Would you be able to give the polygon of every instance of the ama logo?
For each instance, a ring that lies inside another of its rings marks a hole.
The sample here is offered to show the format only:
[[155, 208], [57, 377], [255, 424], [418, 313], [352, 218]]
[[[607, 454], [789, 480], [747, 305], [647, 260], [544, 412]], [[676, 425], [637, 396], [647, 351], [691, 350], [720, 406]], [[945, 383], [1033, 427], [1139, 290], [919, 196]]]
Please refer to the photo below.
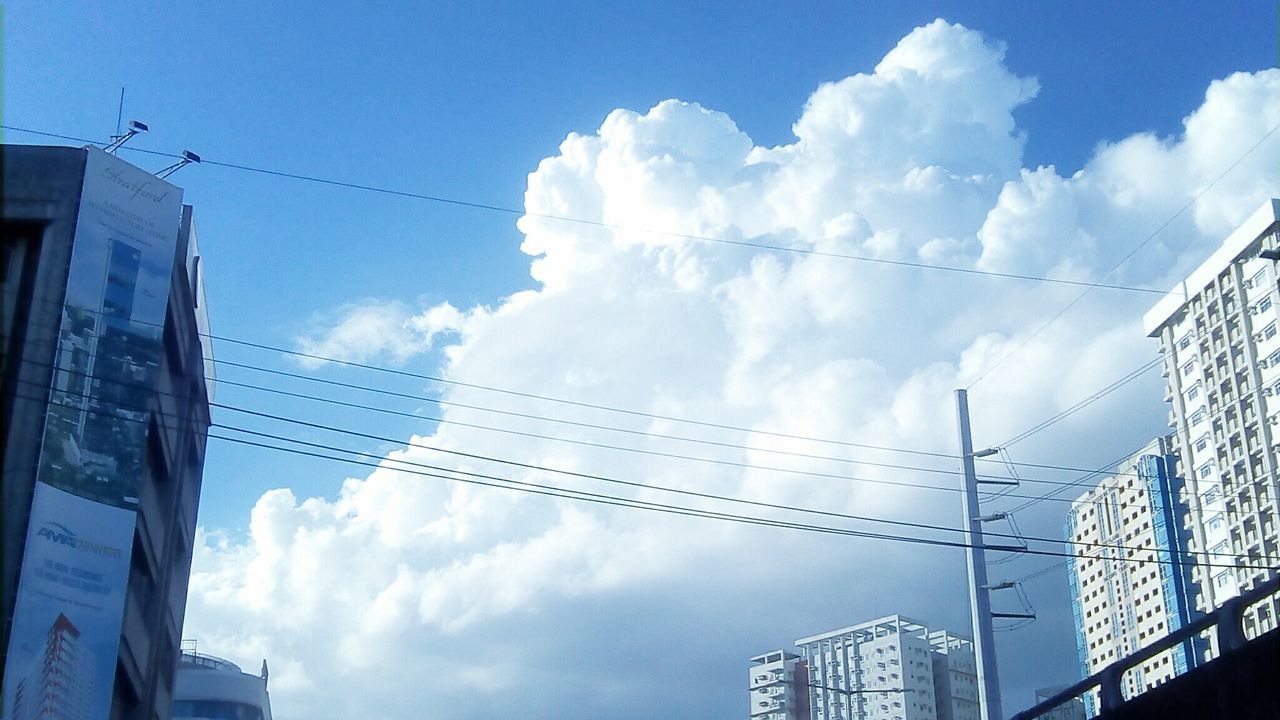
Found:
[[38, 535], [56, 543], [76, 547], [76, 543], [77, 539], [75, 533], [65, 526], [58, 523], [50, 522], [46, 522], [44, 526], [38, 531]]
[[67, 546], [76, 550], [107, 557], [117, 558], [121, 556], [121, 550], [118, 548], [81, 539], [71, 530], [62, 524], [54, 522], [47, 522], [37, 531], [37, 536], [58, 544]]

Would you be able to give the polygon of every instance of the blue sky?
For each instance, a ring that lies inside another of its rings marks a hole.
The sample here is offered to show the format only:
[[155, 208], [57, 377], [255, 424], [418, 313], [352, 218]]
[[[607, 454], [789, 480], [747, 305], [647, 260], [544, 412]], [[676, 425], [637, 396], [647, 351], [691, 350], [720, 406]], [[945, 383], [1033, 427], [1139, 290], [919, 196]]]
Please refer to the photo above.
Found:
[[[1071, 266], [1055, 266], [1030, 251], [1005, 270], [1099, 275], [1139, 237], [1153, 230], [1235, 155], [1214, 155], [1179, 178], [1141, 173], [1124, 196], [1126, 162], [1144, 171], [1147, 153], [1177, 155], [1185, 118], [1203, 105], [1210, 82], [1277, 64], [1276, 8], [1271, 2], [1197, 3], [674, 3], [223, 3], [201, 6], [4, 3], [3, 123], [10, 126], [102, 139], [114, 132], [120, 88], [126, 86], [124, 115], [152, 126], [132, 147], [174, 152], [187, 148], [213, 160], [519, 209], [532, 174], [572, 132], [595, 140], [607, 115], [621, 107], [643, 115], [663, 99], [678, 98], [724, 113], [759, 149], [796, 143], [793, 128], [819, 84], [868, 73], [912, 30], [943, 17], [1006, 47], [1002, 67], [1014, 76], [1038, 80], [1037, 96], [1009, 108], [1023, 146], [1017, 168], [1056, 167], [1050, 187], [1087, 167], [1076, 206], [1083, 239]], [[950, 561], [920, 560], [938, 575], [937, 586], [907, 591], [911, 562], [890, 552], [870, 583], [863, 574], [795, 601], [802, 577], [743, 594], [752, 569], [706, 560], [731, 578], [708, 589], [679, 571], [627, 566], [644, 588], [570, 568], [558, 590], [518, 592], [496, 582], [462, 599], [436, 597], [428, 582], [508, 542], [527, 549], [530, 536], [472, 529], [457, 550], [404, 559], [409, 585], [422, 580], [421, 628], [399, 607], [401, 580], [395, 565], [367, 581], [391, 627], [410, 626], [405, 642], [447, 653], [481, 643], [510, 642], [510, 659], [549, 657], [569, 676], [600, 689], [579, 705], [583, 718], [635, 702], [639, 692], [689, 676], [661, 664], [674, 646], [688, 653], [697, 681], [668, 691], [684, 717], [740, 717], [742, 659], [804, 634], [899, 609], [941, 623], [966, 622], [964, 608], [940, 600], [964, 574]], [[919, 436], [884, 441], [951, 449], [951, 425], [927, 432], [909, 400], [930, 395], [939, 365], [959, 368], [991, 332], [1008, 339], [1042, 323], [1071, 296], [947, 280], [918, 292], [991, 294], [990, 305], [946, 312], [910, 306], [933, 317], [919, 338], [850, 313], [875, 349], [847, 351], [831, 329], [790, 337], [749, 301], [745, 281], [764, 283], [792, 313], [786, 284], [767, 286], [764, 270], [741, 255], [707, 253], [737, 274], [710, 290], [620, 298], [614, 287], [564, 295], [572, 320], [557, 319], [554, 295], [537, 296], [545, 313], [524, 320], [547, 331], [546, 346], [583, 343], [581, 363], [523, 339], [519, 322], [504, 335], [477, 315], [447, 326], [437, 342], [466, 351], [447, 362], [439, 349], [407, 352], [400, 368], [531, 391], [640, 408], [643, 388], [733, 386], [739, 366], [703, 377], [698, 358], [753, 357], [732, 324], [749, 315], [784, 369], [832, 352], [858, 380], [827, 394], [854, 396]], [[538, 288], [515, 216], [249, 173], [205, 164], [173, 176], [196, 208], [214, 333], [293, 348], [303, 337], [324, 341], [360, 307], [412, 316], [445, 302], [465, 313], [478, 305], [518, 312], [505, 298]], [[236, 557], [270, 557], [264, 547], [305, 529], [313, 540], [359, 534], [316, 519], [361, 505], [425, 507], [463, 528], [470, 498], [371, 497], [372, 480], [342, 499], [341, 481], [367, 471], [211, 442], [199, 521], [229, 547], [197, 557], [210, 597], [237, 597], [252, 613], [236, 616], [208, 601], [188, 621], [252, 665], [254, 653], [270, 654], [284, 718], [309, 716], [308, 693], [363, 677], [359, 668], [320, 660], [360, 652], [302, 643], [334, 619], [276, 621], [294, 640], [274, 633]], [[1057, 342], [1071, 349], [1093, 343], [1122, 357], [1057, 376], [1011, 364], [974, 402], [1003, 437], [1080, 399], [1054, 389], [1103, 387], [1152, 351], [1134, 327], [1147, 299], [1106, 297], [1082, 304]], [[1110, 460], [1162, 429], [1165, 418], [1155, 378], [1069, 431], [1028, 442], [1027, 459], [1086, 464]], [[1047, 615], [1035, 630], [1052, 653], [1010, 633], [1010, 694], [1070, 679], [1075, 663], [1060, 574], [1029, 590]], [[313, 405], [222, 385], [219, 402], [302, 416], [395, 439], [436, 432], [433, 423]], [[1122, 279], [1163, 286], [1215, 239], [1214, 206], [1179, 219]], [[673, 390], [670, 402], [696, 416], [832, 426], [878, 430], [856, 402], [829, 416], [823, 406], [758, 418], [726, 394], [722, 405]], [[658, 341], [686, 354], [676, 371], [596, 396], [627, 362], [573, 333], [616, 326], [617, 344], [640, 358]], [[309, 368], [275, 354], [222, 343], [219, 358], [419, 394], [440, 392], [425, 382], [327, 367]], [[492, 452], [601, 469], [593, 456], [523, 445], [508, 437]], [[662, 326], [728, 304], [739, 308], [704, 324], [706, 346], [664, 335]], [[621, 653], [579, 667], [564, 659], [598, 651], [599, 638], [631, 623], [656, 629], [617, 640]], [[484, 508], [516, 527], [579, 528], [545, 523], [540, 508]], [[528, 687], [476, 694], [473, 718], [498, 712]], [[306, 392], [313, 386], [224, 367], [221, 378]], [[528, 707], [532, 716], [549, 717], [565, 702], [563, 688], [539, 687]], [[542, 181], [583, 214], [582, 187], [548, 172]], [[1025, 521], [1037, 535], [1061, 533], [1061, 505]], [[929, 519], [954, 519], [952, 509], [901, 506], [880, 498], [837, 500], [921, 511]], [[1263, 176], [1276, 151], [1269, 145], [1239, 171]], [[599, 258], [586, 252], [547, 265], [562, 274]], [[909, 231], [923, 220], [903, 211], [900, 224], [872, 221], [875, 230]], [[430, 402], [382, 401], [401, 412], [441, 413]], [[976, 247], [977, 226], [957, 221], [956, 242]], [[359, 617], [351, 637], [381, 637], [378, 623]], [[1146, 131], [1162, 139], [1155, 150], [1121, 142]], [[1044, 403], [1009, 399], [1022, 386], [1042, 389]], [[410, 717], [411, 709], [363, 707], [366, 716]], [[429, 672], [433, 655], [424, 649], [404, 671]], [[252, 427], [268, 425], [220, 410], [214, 419]], [[164, 158], [125, 152], [123, 158], [158, 169]], [[547, 637], [542, 631], [580, 620], [583, 630]], [[464, 666], [459, 688], [493, 667]], [[4, 142], [38, 143], [36, 136], [7, 129]], [[385, 454], [399, 444], [366, 441], [362, 449]], [[767, 547], [774, 535], [743, 539], [743, 547]], [[368, 395], [334, 392], [334, 398], [369, 404]], [[980, 215], [995, 206], [995, 190], [986, 188]], [[219, 624], [244, 623], [244, 633], [213, 631]], [[867, 270], [868, 283], [904, 277]], [[643, 557], [647, 535], [626, 536]], [[832, 573], [797, 560], [797, 573]], [[387, 535], [408, 520], [382, 517]], [[618, 311], [598, 324], [590, 309]], [[605, 467], [613, 473], [632, 468], [628, 459]], [[684, 186], [670, 180], [673, 209]], [[1033, 559], [1012, 566], [1029, 572], [1041, 565]], [[289, 487], [298, 506], [271, 490]], [[1129, 154], [1098, 152], [1113, 143]], [[822, 222], [845, 222], [834, 210]]]
[[[172, 152], [188, 148], [210, 159], [518, 208], [528, 174], [570, 132], [591, 132], [614, 107], [644, 110], [660, 100], [679, 97], [726, 113], [760, 146], [790, 142], [791, 125], [816, 84], [870, 68], [908, 29], [940, 16], [1006, 42], [1009, 69], [1040, 79], [1040, 95], [1015, 113], [1027, 137], [1025, 165], [1054, 164], [1064, 176], [1080, 168], [1096, 143], [1138, 132], [1177, 133], [1182, 115], [1197, 104], [1211, 78], [1275, 65], [1274, 6], [1266, 2], [1207, 3], [816, 3], [794, 8], [774, 4], [602, 3], [403, 3], [327, 5], [238, 3], [179, 8], [160, 3], [133, 3], [126, 11], [99, 4], [18, 2], [5, 4], [4, 124], [101, 139], [115, 131], [120, 87], [126, 87], [125, 117], [147, 121], [153, 130], [135, 146]], [[365, 298], [448, 300], [459, 307], [488, 302], [532, 285], [512, 216], [259, 176], [206, 165], [176, 176], [199, 211], [215, 333], [281, 345], [306, 329], [314, 316]], [[225, 493], [206, 493], [203, 519], [230, 527], [265, 487], [240, 479]], [[211, 480], [253, 466], [261, 477], [289, 472], [294, 463], [228, 448], [210, 458]], [[144, 167], [167, 165], [162, 158], [125, 154]], [[244, 362], [262, 360], [225, 346], [219, 352]], [[39, 142], [31, 135], [6, 131], [6, 142]], [[332, 468], [313, 471], [331, 482]]]

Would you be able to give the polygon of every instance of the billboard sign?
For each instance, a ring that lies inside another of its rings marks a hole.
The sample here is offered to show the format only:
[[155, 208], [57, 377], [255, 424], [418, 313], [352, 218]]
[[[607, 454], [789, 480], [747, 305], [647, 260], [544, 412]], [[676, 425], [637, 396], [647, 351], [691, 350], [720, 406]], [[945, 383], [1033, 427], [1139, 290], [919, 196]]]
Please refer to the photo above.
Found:
[[[10, 638], [3, 689], [3, 718], [14, 720], [54, 717], [72, 720], [108, 720], [110, 713], [119, 639], [126, 603], [139, 492], [146, 471], [150, 399], [156, 386], [163, 350], [163, 331], [182, 208], [182, 190], [97, 148], [89, 148], [73, 244], [41, 449]], [[128, 602], [150, 603], [141, 596]]]

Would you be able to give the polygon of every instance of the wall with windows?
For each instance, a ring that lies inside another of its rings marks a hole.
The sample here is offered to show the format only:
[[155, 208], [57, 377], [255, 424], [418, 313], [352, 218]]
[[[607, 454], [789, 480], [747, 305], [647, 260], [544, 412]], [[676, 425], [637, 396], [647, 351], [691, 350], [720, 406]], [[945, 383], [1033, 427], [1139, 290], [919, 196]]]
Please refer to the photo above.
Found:
[[[163, 332], [165, 347], [157, 387], [125, 394], [120, 383], [84, 383], [73, 390], [88, 403], [128, 407], [140, 417], [136, 433], [95, 437], [97, 445], [143, 457], [129, 574], [111, 702], [111, 720], [164, 720], [171, 707], [191, 561], [209, 414], [192, 279], [186, 266], [188, 234], [183, 230], [175, 256]], [[53, 371], [60, 359], [97, 352], [99, 362], [117, 361], [126, 352], [103, 345], [93, 348], [60, 347], [58, 342], [87, 155], [84, 149], [4, 145], [0, 150], [3, 168], [4, 249], [0, 256], [1, 297], [5, 297], [0, 384], [0, 442], [6, 469], [3, 478], [3, 647], [8, 647], [15, 589], [20, 572], [45, 419], [49, 413]], [[129, 315], [132, 297], [124, 288], [139, 268], [130, 250], [122, 246], [112, 248], [107, 280], [109, 297], [97, 314], [107, 323]]]
[[[1205, 612], [1274, 575], [1270, 568], [1280, 564], [1280, 529], [1277, 524], [1276, 496], [1280, 493], [1280, 345], [1280, 292], [1276, 264], [1280, 257], [1280, 200], [1271, 200], [1226, 238], [1221, 247], [1149, 311], [1143, 321], [1149, 335], [1160, 340], [1175, 449], [1182, 462], [1186, 484], [1182, 491], [1189, 509], [1183, 528], [1198, 562], [1192, 575], [1200, 590], [1195, 606]], [[1256, 633], [1276, 627], [1277, 600], [1253, 608], [1245, 617], [1246, 633]]]
[[[1157, 439], [1072, 503], [1067, 522], [1068, 536], [1075, 548], [1069, 571], [1082, 677], [1089, 676], [1190, 622], [1195, 612], [1190, 603], [1198, 593], [1190, 574], [1194, 560], [1187, 548], [1187, 534], [1183, 527], [1186, 511], [1171, 437]], [[1129, 698], [1185, 672], [1196, 660], [1197, 646], [1190, 644], [1155, 656], [1124, 677], [1124, 690]], [[1090, 716], [1098, 706], [1096, 692], [1084, 698]]]

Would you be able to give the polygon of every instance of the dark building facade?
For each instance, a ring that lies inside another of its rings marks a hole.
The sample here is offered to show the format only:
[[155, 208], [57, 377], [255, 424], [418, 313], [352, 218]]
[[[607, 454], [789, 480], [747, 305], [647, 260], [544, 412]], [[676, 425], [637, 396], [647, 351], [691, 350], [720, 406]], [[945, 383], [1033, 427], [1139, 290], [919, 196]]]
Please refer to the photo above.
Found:
[[[0, 258], [0, 444], [3, 459], [2, 578], [4, 717], [16, 719], [36, 707], [32, 698], [69, 703], [75, 717], [156, 720], [170, 717], [191, 562], [213, 383], [201, 277], [191, 206], [181, 205], [181, 190], [99, 149], [0, 145], [3, 174], [3, 243]], [[68, 700], [57, 694], [62, 686], [76, 688]], [[59, 662], [64, 677], [48, 670]]]

